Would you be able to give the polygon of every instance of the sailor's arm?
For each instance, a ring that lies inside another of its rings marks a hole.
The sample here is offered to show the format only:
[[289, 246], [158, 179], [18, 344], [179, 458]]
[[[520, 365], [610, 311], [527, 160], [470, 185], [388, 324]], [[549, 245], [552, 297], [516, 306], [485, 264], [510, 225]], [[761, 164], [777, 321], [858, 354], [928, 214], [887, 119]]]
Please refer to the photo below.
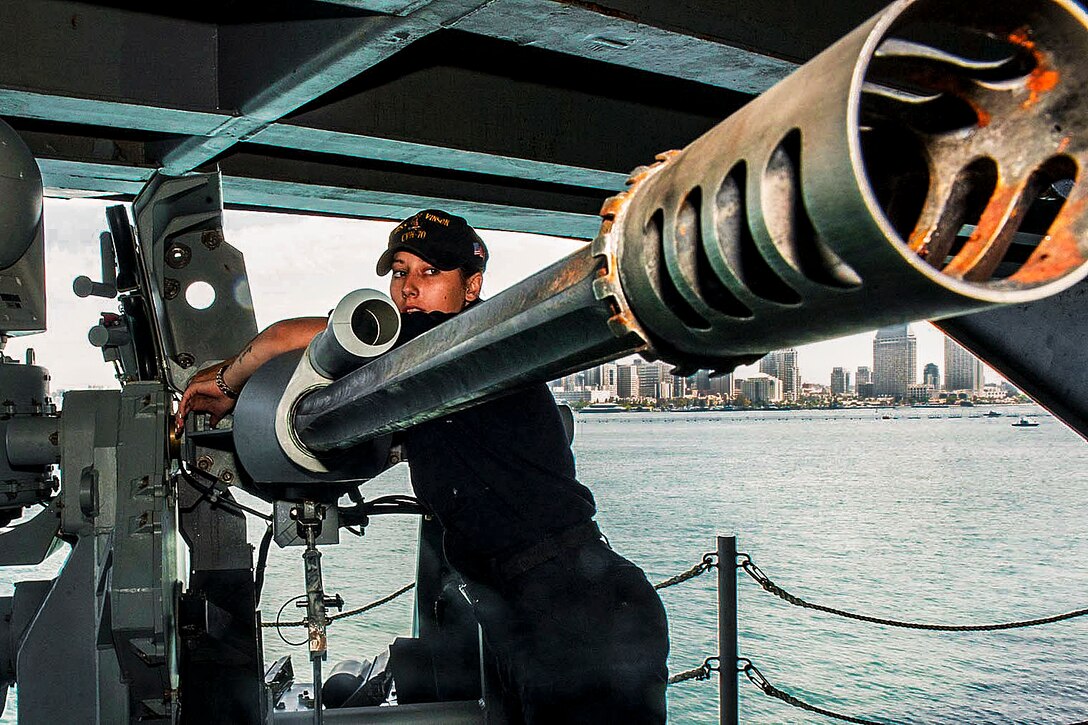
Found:
[[235, 400], [220, 388], [216, 378], [222, 370], [221, 379], [228, 389], [237, 394], [257, 369], [270, 360], [286, 352], [306, 347], [312, 339], [327, 327], [328, 319], [324, 317], [307, 317], [283, 320], [270, 326], [260, 333], [234, 357], [201, 370], [191, 380], [182, 397], [178, 413], [179, 421], [191, 412], [206, 412], [211, 414], [213, 426], [234, 408]]

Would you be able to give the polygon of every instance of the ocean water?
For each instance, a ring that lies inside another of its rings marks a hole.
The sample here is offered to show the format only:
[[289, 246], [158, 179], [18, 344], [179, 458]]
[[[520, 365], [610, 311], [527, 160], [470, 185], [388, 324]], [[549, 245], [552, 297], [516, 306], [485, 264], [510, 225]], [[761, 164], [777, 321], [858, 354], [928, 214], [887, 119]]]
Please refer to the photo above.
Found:
[[[985, 408], [881, 411], [845, 411], [578, 415], [575, 448], [580, 477], [597, 495], [600, 522], [614, 548], [643, 567], [654, 583], [687, 569], [715, 547], [716, 535], [732, 535], [776, 584], [812, 602], [878, 617], [947, 624], [975, 624], [1035, 618], [1088, 607], [1088, 444], [1033, 406], [996, 408], [1006, 417], [984, 418]], [[743, 573], [738, 576], [740, 649], [775, 686], [811, 704], [856, 717], [890, 723], [1070, 723], [1088, 720], [1088, 617], [1027, 629], [988, 633], [930, 633], [871, 625], [794, 607], [764, 592]], [[409, 517], [375, 518], [361, 540], [342, 533], [342, 545], [322, 549], [326, 588], [355, 608], [393, 591], [414, 578], [416, 522]], [[716, 653], [716, 577], [711, 573], [661, 592], [670, 618], [672, 672], [690, 669]], [[328, 668], [341, 659], [376, 656], [397, 636], [411, 633], [411, 593], [375, 611], [330, 625]], [[272, 622], [283, 603], [303, 592], [301, 549], [272, 550], [262, 607], [263, 617]], [[671, 722], [716, 723], [718, 710], [717, 681], [679, 683], [668, 691]], [[744, 723], [834, 723], [768, 697], [741, 678], [740, 714]], [[308, 675], [305, 647], [285, 645], [273, 629], [264, 629], [266, 661], [291, 653], [300, 679]], [[399, 466], [368, 485], [367, 496], [409, 491], [406, 467]], [[0, 571], [0, 595], [10, 594], [10, 582], [29, 577], [26, 569]], [[1010, 425], [1021, 411], [1036, 414], [1040, 427], [1019, 429]], [[2, 722], [14, 722], [15, 693], [11, 693]], [[284, 621], [299, 620], [301, 613], [290, 603], [281, 614]], [[302, 640], [303, 629], [283, 629], [287, 639]], [[250, 531], [256, 544], [264, 525], [256, 522]]]

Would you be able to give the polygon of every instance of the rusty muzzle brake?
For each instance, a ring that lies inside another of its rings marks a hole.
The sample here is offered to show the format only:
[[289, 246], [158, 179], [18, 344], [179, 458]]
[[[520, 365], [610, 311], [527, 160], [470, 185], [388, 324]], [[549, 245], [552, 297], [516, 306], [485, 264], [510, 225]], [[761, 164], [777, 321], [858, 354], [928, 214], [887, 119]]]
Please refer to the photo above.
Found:
[[594, 293], [612, 304], [614, 332], [636, 332], [649, 342], [649, 353], [685, 368], [727, 368], [773, 349], [916, 319], [938, 319], [998, 304], [1029, 302], [1073, 285], [1086, 275], [1085, 186], [1079, 179], [1088, 153], [1084, 94], [1088, 84], [1088, 37], [1085, 13], [1073, 2], [907, 0], [895, 3], [680, 152], [667, 153], [632, 175], [629, 190], [605, 203], [603, 225], [593, 251], [605, 259]]

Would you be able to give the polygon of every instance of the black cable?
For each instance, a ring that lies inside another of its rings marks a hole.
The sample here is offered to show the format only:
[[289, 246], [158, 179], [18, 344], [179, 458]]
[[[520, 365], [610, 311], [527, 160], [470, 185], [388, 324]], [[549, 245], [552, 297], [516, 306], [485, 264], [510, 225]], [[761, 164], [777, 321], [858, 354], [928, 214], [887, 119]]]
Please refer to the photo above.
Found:
[[271, 521], [267, 527], [261, 542], [258, 553], [258, 558], [255, 570], [255, 601], [258, 608], [259, 606], [263, 587], [265, 579], [265, 571], [267, 563], [267, 559], [273, 535], [273, 527]]
[[[179, 471], [186, 481], [208, 498], [213, 506], [221, 505], [225, 508], [234, 509], [234, 513], [249, 514], [270, 522], [274, 521], [272, 516], [249, 507], [231, 498], [223, 498], [223, 494], [227, 493], [215, 489], [214, 484], [210, 486], [205, 486], [197, 481], [192, 473], [181, 467]], [[217, 480], [207, 474], [200, 473], [217, 481]]]
[[368, 501], [362, 501], [351, 507], [342, 507], [338, 509], [344, 527], [355, 525], [364, 528], [369, 522], [369, 517], [375, 515], [401, 514], [414, 515], [420, 515], [428, 512], [425, 508], [416, 498], [406, 495], [396, 494], [381, 497]]
[[198, 498], [194, 500], [192, 504], [186, 507], [179, 506], [179, 513], [183, 513], [187, 514], [193, 512], [200, 504], [208, 499], [207, 493], [201, 491], [201, 494]]

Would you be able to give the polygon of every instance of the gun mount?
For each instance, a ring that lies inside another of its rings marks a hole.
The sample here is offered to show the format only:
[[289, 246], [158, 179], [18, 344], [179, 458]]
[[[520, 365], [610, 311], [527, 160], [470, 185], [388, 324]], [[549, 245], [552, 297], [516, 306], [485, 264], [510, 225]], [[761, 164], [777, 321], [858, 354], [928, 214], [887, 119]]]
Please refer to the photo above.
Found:
[[[771, 350], [912, 319], [933, 318], [993, 346], [994, 328], [957, 316], [1001, 305], [1019, 306], [982, 313], [988, 320], [1052, 295], [1079, 311], [1088, 254], [1085, 225], [1086, 112], [1083, 106], [1088, 19], [1072, 2], [904, 2], [894, 4], [691, 145], [633, 173], [629, 190], [603, 203], [601, 229], [591, 245], [435, 330], [354, 370], [358, 355], [381, 354], [393, 340], [389, 309], [368, 299], [345, 304], [309, 355], [275, 362], [248, 386], [232, 428], [191, 420], [180, 441], [172, 428], [170, 399], [202, 365], [226, 358], [257, 332], [243, 259], [221, 233], [222, 188], [216, 175], [154, 176], [134, 202], [135, 234], [123, 207], [110, 208], [103, 281], [77, 283], [84, 293], [119, 298], [120, 311], [105, 315], [91, 338], [118, 369], [123, 391], [71, 391], [59, 416], [48, 404], [44, 369], [4, 360], [0, 385], [19, 392], [5, 410], [7, 466], [0, 517], [16, 517], [30, 502], [48, 504], [35, 518], [0, 534], [0, 564], [40, 562], [61, 539], [75, 543], [56, 580], [19, 583], [13, 597], [0, 599], [0, 673], [19, 685], [20, 711], [35, 720], [70, 720], [74, 702], [88, 721], [289, 722], [303, 716], [273, 709], [290, 674], [281, 666], [264, 681], [257, 614], [261, 579], [232, 488], [238, 486], [274, 502], [267, 544], [306, 545], [314, 666], [324, 654], [325, 598], [316, 546], [336, 542], [340, 526], [364, 523], [384, 506], [363, 501], [357, 485], [395, 458], [378, 438], [514, 388], [633, 352], [673, 363], [681, 372], [707, 366], [722, 372]], [[382, 721], [480, 721], [481, 684], [475, 626], [450, 589], [434, 523], [422, 526], [419, 573], [420, 637], [398, 650], [400, 702], [461, 701], [455, 706], [382, 712]], [[21, 208], [3, 207], [19, 241], [35, 237], [0, 275], [0, 284], [40, 291], [40, 181], [19, 175]], [[5, 331], [39, 330], [46, 319], [29, 304], [12, 313]], [[1048, 404], [1062, 395], [1043, 374], [1030, 389]], [[1083, 434], [1088, 404], [1074, 401], [1063, 410]], [[437, 673], [431, 690], [409, 687], [412, 669]], [[341, 721], [377, 721], [372, 708], [352, 708]], [[58, 493], [51, 475], [58, 459], [65, 473]], [[460, 676], [436, 665], [443, 655], [459, 666]], [[1024, 322], [1036, 335], [1044, 323], [1029, 314]], [[404, 501], [386, 501], [386, 510], [409, 511]], [[356, 498], [354, 507], [337, 507], [342, 493]], [[30, 168], [18, 148], [16, 168]], [[202, 288], [213, 301], [194, 303]], [[187, 550], [188, 572], [177, 572]]]

